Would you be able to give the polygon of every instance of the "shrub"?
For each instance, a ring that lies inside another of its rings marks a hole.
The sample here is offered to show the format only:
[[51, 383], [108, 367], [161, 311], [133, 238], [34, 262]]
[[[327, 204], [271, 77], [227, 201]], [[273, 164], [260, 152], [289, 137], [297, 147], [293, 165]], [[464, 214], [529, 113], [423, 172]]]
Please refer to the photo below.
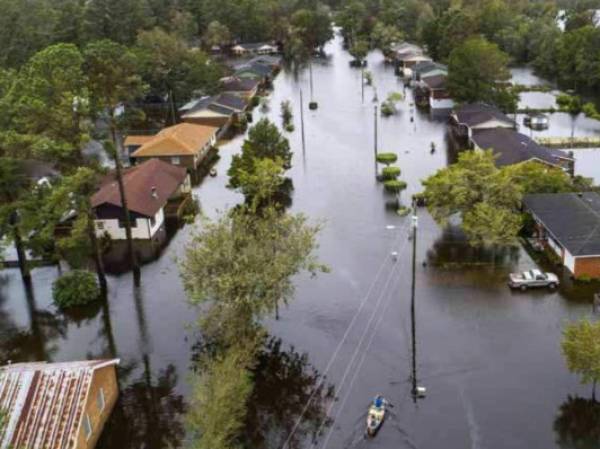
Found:
[[259, 105], [260, 103], [260, 97], [256, 96], [253, 96], [250, 102], [251, 107], [253, 108]]
[[397, 210], [397, 214], [402, 217], [407, 215], [410, 213], [411, 209], [405, 206], [400, 206]]
[[295, 129], [294, 125], [291, 123], [289, 123], [284, 126], [285, 131], [292, 133]]
[[378, 153], [377, 156], [377, 162], [382, 163], [389, 166], [391, 164], [396, 162], [397, 160], [397, 154], [393, 153]]
[[404, 181], [394, 180], [389, 180], [384, 182], [384, 187], [386, 191], [397, 194], [401, 192], [402, 190], [406, 189], [407, 185]]
[[84, 270], [73, 270], [63, 275], [54, 281], [53, 286], [53, 298], [55, 303], [60, 307], [65, 308], [82, 305], [95, 301], [100, 297], [100, 289], [97, 283], [95, 275], [92, 272]]
[[585, 274], [576, 278], [577, 283], [578, 282], [585, 283], [591, 283], [593, 280], [594, 279], [590, 276]]
[[397, 112], [395, 107], [393, 103], [386, 101], [381, 104], [381, 114], [386, 117], [393, 115]]
[[390, 180], [395, 179], [400, 175], [401, 171], [399, 167], [393, 166], [387, 166], [383, 168], [382, 172], [382, 176], [384, 180]]

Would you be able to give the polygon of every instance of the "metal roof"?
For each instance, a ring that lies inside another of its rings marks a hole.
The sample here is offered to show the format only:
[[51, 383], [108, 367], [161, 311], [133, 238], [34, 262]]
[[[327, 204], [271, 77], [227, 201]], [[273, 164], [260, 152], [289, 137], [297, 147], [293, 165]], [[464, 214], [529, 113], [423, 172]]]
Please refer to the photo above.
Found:
[[71, 449], [75, 447], [85, 405], [93, 376], [95, 370], [120, 363], [118, 359], [47, 364], [43, 362], [23, 363], [10, 365], [0, 368], [0, 408], [9, 412], [6, 426], [0, 430], [0, 449], [16, 448], [39, 449]]
[[543, 225], [558, 242], [574, 256], [600, 256], [600, 195], [593, 192], [579, 193], [539, 194], [524, 195], [523, 204]]

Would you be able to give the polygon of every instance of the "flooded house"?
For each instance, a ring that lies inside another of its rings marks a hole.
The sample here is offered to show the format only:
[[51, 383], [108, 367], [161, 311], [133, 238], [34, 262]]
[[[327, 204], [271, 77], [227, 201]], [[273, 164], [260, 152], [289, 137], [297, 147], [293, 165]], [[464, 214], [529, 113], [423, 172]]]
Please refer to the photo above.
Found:
[[447, 79], [447, 75], [443, 74], [433, 75], [423, 76], [417, 83], [415, 89], [415, 98], [418, 105], [429, 108], [431, 110], [444, 110], [449, 111], [454, 107], [454, 103], [446, 87]]
[[54, 363], [38, 362], [9, 364], [0, 368], [0, 409], [5, 411], [4, 425], [0, 431], [0, 447], [4, 449], [13, 448], [42, 449], [93, 449], [97, 442], [116, 402], [119, 393], [116, 370], [119, 359]]
[[473, 103], [471, 104], [465, 104], [455, 108], [450, 117], [450, 126], [453, 134], [458, 140], [461, 145], [472, 145], [471, 139], [474, 131], [478, 130], [500, 128], [513, 129], [517, 129], [517, 124], [500, 110], [493, 106], [482, 103]]
[[523, 202], [524, 209], [531, 214], [535, 222], [535, 233], [538, 240], [555, 254], [574, 277], [600, 278], [600, 194], [593, 192], [576, 193], [536, 194], [525, 195]]
[[[136, 164], [155, 158], [174, 165], [186, 168], [191, 173], [195, 172], [203, 162], [211, 150], [216, 144], [219, 127], [210, 125], [185, 122], [165, 128], [157, 134], [147, 139], [148, 135], [141, 141], [141, 145], [134, 150], [130, 157]], [[139, 136], [127, 136], [130, 138]]]
[[238, 66], [235, 71], [234, 76], [240, 78], [245, 78], [257, 80], [263, 85], [268, 84], [272, 79], [273, 71], [271, 67], [258, 63], [249, 63]]
[[235, 45], [231, 47], [231, 51], [234, 55], [239, 56], [245, 56], [254, 54], [257, 55], [267, 55], [274, 54], [278, 52], [278, 47], [269, 43], [261, 42], [263, 43], [240, 43]]
[[233, 76], [221, 80], [221, 88], [223, 92], [240, 96], [249, 99], [253, 98], [257, 94], [261, 84], [261, 81], [256, 79]]
[[[170, 210], [178, 210], [191, 196], [191, 185], [190, 178], [185, 167], [173, 165], [158, 159], [153, 158], [123, 171], [123, 180], [132, 229], [133, 239], [143, 241], [160, 242], [165, 236], [165, 222]], [[125, 224], [125, 215], [117, 182], [114, 173], [110, 173], [102, 181], [98, 190], [92, 197], [91, 201], [96, 218], [95, 223], [96, 233], [100, 238], [107, 233], [111, 240], [120, 241], [126, 240]]]
[[216, 127], [218, 128], [217, 137], [219, 137], [227, 132], [231, 125], [238, 121], [241, 115], [247, 111], [249, 104], [248, 99], [233, 94], [224, 93], [210, 97], [205, 97], [192, 101], [180, 109], [182, 116], [182, 120], [187, 123]]

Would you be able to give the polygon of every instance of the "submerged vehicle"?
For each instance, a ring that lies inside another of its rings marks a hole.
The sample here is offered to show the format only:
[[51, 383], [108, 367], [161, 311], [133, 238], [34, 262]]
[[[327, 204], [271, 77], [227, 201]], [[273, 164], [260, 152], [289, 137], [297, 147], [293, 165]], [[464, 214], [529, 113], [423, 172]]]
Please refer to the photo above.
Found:
[[525, 290], [529, 288], [540, 287], [547, 287], [554, 290], [559, 284], [559, 280], [556, 274], [550, 273], [544, 273], [537, 269], [533, 269], [519, 273], [514, 273], [510, 274], [510, 278], [508, 284], [511, 288], [518, 288], [522, 290]]
[[215, 177], [217, 176], [217, 172], [215, 168], [212, 168], [209, 172], [209, 174], [211, 177]]
[[388, 406], [388, 402], [381, 396], [377, 396], [372, 403], [369, 408], [367, 419], [367, 425], [366, 434], [370, 437], [375, 436], [378, 431], [383, 423], [386, 415], [386, 407]]

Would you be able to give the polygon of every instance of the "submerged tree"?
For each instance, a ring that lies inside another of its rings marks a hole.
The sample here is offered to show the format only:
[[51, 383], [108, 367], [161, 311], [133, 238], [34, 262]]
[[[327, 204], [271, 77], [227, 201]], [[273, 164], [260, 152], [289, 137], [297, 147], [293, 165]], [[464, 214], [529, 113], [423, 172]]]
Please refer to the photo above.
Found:
[[569, 370], [581, 376], [581, 380], [583, 384], [592, 383], [592, 399], [595, 400], [595, 394], [596, 384], [600, 379], [600, 322], [591, 322], [585, 318], [577, 323], [570, 324], [566, 326], [563, 332], [563, 339], [561, 345]]
[[600, 444], [600, 405], [597, 401], [578, 397], [569, 396], [567, 400], [560, 406], [559, 413], [554, 422], [554, 429], [557, 435], [557, 442], [559, 447], [567, 449], [590, 449], [597, 448]]

